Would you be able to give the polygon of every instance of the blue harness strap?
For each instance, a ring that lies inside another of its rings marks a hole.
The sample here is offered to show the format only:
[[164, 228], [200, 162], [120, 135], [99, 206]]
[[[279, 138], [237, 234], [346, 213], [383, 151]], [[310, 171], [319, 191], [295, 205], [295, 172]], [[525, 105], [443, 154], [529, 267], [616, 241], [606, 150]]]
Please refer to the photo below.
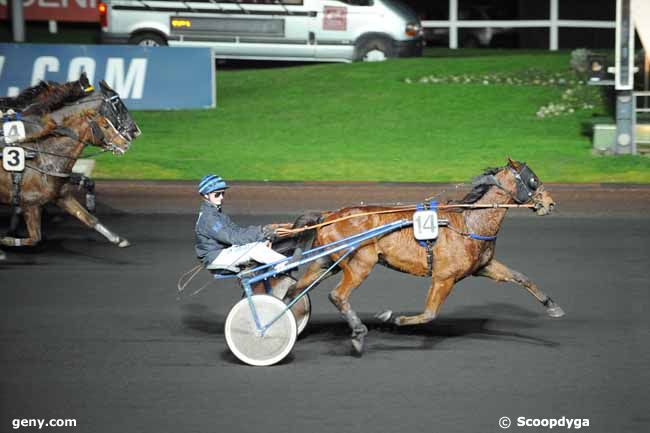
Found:
[[497, 239], [497, 237], [495, 236], [483, 236], [471, 233], [469, 233], [468, 236], [473, 239], [477, 240], [488, 241], [492, 241]]

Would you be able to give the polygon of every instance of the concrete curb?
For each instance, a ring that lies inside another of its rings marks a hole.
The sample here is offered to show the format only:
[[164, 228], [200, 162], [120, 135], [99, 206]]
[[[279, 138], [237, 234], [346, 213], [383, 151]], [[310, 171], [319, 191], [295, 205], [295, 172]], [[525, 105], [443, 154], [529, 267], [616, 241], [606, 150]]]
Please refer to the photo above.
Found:
[[[363, 204], [404, 204], [418, 202], [432, 196], [441, 202], [462, 197], [470, 188], [467, 184], [415, 183], [327, 182], [232, 182], [232, 186], [227, 195], [225, 207], [229, 213], [242, 215], [251, 214], [259, 215], [280, 214], [290, 215]], [[201, 201], [196, 192], [196, 181], [130, 181], [98, 180], [97, 185], [97, 195], [100, 212], [153, 213], [172, 213], [176, 214], [195, 213]], [[558, 203], [557, 214], [561, 216], [590, 216], [611, 215], [650, 216], [650, 185], [606, 184], [546, 184], [547, 189]], [[530, 215], [527, 211], [512, 213]]]

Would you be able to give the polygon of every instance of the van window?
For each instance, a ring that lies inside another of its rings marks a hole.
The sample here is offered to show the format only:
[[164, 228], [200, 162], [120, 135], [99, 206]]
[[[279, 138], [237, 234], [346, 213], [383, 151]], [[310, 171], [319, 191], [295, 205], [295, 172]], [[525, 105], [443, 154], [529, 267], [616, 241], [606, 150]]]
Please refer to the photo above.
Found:
[[343, 3], [355, 6], [371, 6], [375, 3], [374, 2], [373, 0], [337, 0]]
[[297, 5], [302, 5], [304, 0], [220, 0], [219, 3], [230, 3], [253, 4], [276, 4]]

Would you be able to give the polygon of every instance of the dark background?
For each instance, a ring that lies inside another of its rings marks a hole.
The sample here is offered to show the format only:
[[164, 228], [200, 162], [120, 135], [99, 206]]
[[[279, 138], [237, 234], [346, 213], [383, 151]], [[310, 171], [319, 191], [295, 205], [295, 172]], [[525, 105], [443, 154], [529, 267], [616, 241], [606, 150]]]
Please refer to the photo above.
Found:
[[[458, 0], [459, 10], [469, 19], [485, 19], [486, 14], [491, 19], [507, 20], [512, 19], [549, 19], [549, 0]], [[98, 43], [99, 31], [99, 24], [59, 23], [59, 34], [55, 35], [48, 34], [47, 22], [27, 22], [27, 42]], [[615, 0], [559, 0], [559, 19], [610, 20], [615, 20]], [[563, 28], [559, 30], [559, 49], [590, 48], [606, 48], [610, 49], [614, 47], [614, 31], [610, 29], [584, 29]], [[499, 48], [531, 48], [548, 49], [548, 29], [540, 28], [534, 29], [513, 29], [497, 37], [490, 43], [490, 47]], [[423, 20], [444, 20], [449, 18], [448, 0], [429, 1], [422, 0], [402, 0], [413, 8]], [[11, 41], [11, 30], [9, 21], [1, 21], [0, 26], [0, 41], [6, 42]], [[448, 46], [448, 37], [441, 40], [429, 41], [428, 46]], [[461, 30], [459, 40], [463, 41], [468, 30]], [[482, 18], [475, 14], [480, 10], [484, 11]]]

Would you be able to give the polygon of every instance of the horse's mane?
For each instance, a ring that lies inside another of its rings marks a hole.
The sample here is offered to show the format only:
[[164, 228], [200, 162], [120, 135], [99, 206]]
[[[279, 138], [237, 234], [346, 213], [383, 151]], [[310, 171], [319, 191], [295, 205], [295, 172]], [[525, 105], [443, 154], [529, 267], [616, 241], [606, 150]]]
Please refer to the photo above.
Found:
[[45, 93], [50, 85], [46, 81], [42, 81], [35, 86], [29, 87], [20, 92], [18, 96], [14, 97], [4, 97], [0, 98], [0, 110], [6, 110], [11, 109], [18, 110], [22, 110], [33, 102], [41, 95]]
[[61, 107], [66, 103], [75, 101], [87, 95], [86, 89], [90, 88], [90, 84], [84, 72], [78, 80], [62, 84], [42, 81], [37, 85], [25, 89], [16, 97], [12, 98], [10, 97], [0, 98], [0, 110], [12, 109], [22, 111], [24, 115], [42, 115], [53, 111]]
[[45, 115], [42, 120], [43, 125], [43, 129], [36, 133], [28, 136], [22, 142], [37, 142], [45, 139], [57, 134], [57, 130], [70, 127], [73, 122], [78, 119], [86, 119], [93, 116], [96, 112], [94, 109], [85, 109], [75, 113], [71, 114], [63, 118], [62, 122], [58, 123], [52, 119], [52, 117], [48, 114]]
[[473, 204], [483, 197], [483, 196], [490, 188], [494, 183], [488, 181], [488, 176], [493, 176], [503, 169], [503, 167], [492, 167], [486, 169], [483, 174], [474, 178], [472, 182], [472, 190], [468, 193], [459, 201], [453, 201], [450, 203], [463, 204]]

